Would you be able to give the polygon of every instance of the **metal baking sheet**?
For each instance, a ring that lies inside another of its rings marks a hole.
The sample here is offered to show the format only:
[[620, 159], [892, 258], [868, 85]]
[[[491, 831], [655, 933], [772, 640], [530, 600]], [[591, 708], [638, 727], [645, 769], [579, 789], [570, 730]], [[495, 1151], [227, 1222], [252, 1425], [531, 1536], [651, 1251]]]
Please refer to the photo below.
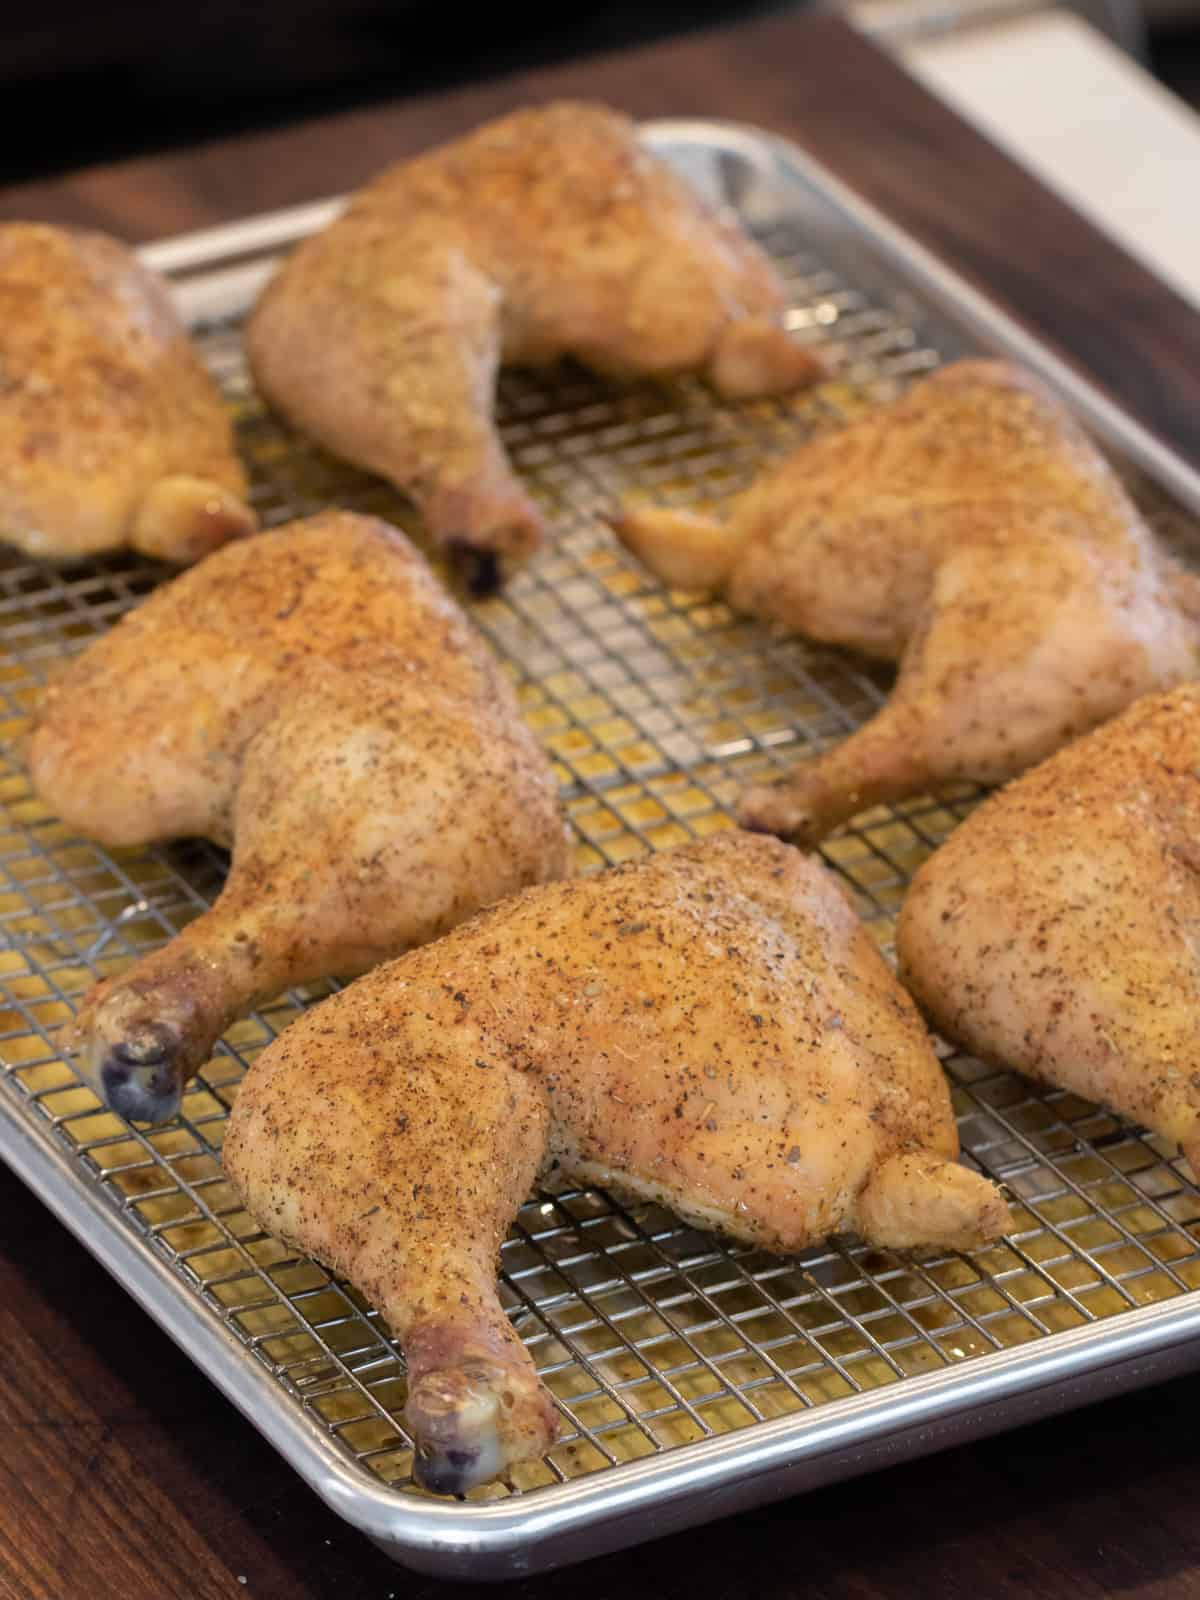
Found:
[[[323, 988], [290, 992], [233, 1028], [166, 1128], [135, 1129], [103, 1110], [56, 1050], [55, 1035], [91, 982], [164, 942], [216, 895], [226, 859], [205, 842], [109, 852], [71, 833], [32, 794], [21, 762], [21, 735], [47, 673], [163, 580], [163, 570], [134, 555], [58, 570], [9, 554], [0, 561], [0, 804], [0, 1152], [339, 1513], [408, 1565], [448, 1575], [501, 1578], [576, 1560], [1200, 1364], [1200, 1200], [1175, 1147], [1073, 1097], [948, 1054], [966, 1160], [1006, 1185], [1015, 1205], [1015, 1232], [988, 1251], [908, 1259], [844, 1238], [789, 1260], [703, 1234], [654, 1205], [627, 1206], [594, 1189], [529, 1200], [502, 1252], [504, 1300], [562, 1414], [562, 1439], [544, 1460], [454, 1503], [415, 1490], [403, 1421], [404, 1366], [384, 1326], [354, 1290], [261, 1232], [238, 1206], [219, 1163], [225, 1115], [247, 1062]], [[615, 544], [602, 515], [627, 491], [682, 504], [714, 499], [745, 483], [765, 457], [855, 415], [947, 357], [1003, 349], [1040, 370], [1118, 457], [1148, 514], [1184, 559], [1200, 559], [1200, 481], [1189, 468], [792, 146], [749, 129], [675, 122], [647, 124], [645, 139], [762, 238], [787, 277], [795, 329], [829, 354], [832, 378], [790, 401], [724, 406], [699, 384], [613, 386], [568, 367], [548, 378], [505, 373], [499, 405], [506, 445], [555, 524], [556, 539], [501, 597], [473, 606], [474, 617], [512, 671], [526, 715], [554, 759], [585, 871], [725, 827], [737, 787], [845, 735], [881, 704], [888, 672], [746, 621], [712, 598], [664, 590]], [[150, 248], [144, 255], [169, 276], [232, 409], [265, 524], [337, 503], [383, 514], [419, 533], [398, 495], [297, 438], [260, 405], [241, 362], [237, 320], [280, 251], [336, 211], [335, 201]], [[976, 799], [966, 791], [869, 813], [823, 847], [885, 951], [909, 876]]]

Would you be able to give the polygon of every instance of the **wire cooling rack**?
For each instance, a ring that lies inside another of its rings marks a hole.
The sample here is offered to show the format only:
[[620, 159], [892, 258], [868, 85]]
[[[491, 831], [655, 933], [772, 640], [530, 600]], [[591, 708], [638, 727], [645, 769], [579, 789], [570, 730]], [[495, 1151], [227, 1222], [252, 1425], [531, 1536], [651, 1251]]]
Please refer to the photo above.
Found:
[[[504, 1301], [562, 1413], [563, 1437], [546, 1458], [471, 1498], [544, 1497], [553, 1487], [779, 1417], [811, 1410], [1182, 1295], [1200, 1285], [1200, 1202], [1174, 1147], [1074, 1098], [948, 1055], [965, 1156], [1013, 1196], [1014, 1232], [987, 1251], [907, 1259], [845, 1239], [788, 1260], [700, 1233], [653, 1204], [626, 1206], [593, 1188], [529, 1201], [502, 1252]], [[506, 445], [558, 530], [553, 547], [474, 616], [512, 672], [525, 713], [555, 762], [585, 871], [727, 827], [735, 789], [853, 730], [883, 702], [888, 673], [739, 618], [717, 601], [661, 588], [616, 545], [601, 516], [626, 491], [690, 505], [736, 489], [762, 460], [812, 431], [838, 425], [959, 350], [951, 334], [926, 326], [912, 307], [876, 302], [781, 226], [764, 237], [790, 284], [793, 326], [830, 356], [833, 378], [790, 404], [721, 405], [700, 384], [617, 389], [577, 371], [503, 378], [501, 412]], [[403, 1364], [380, 1319], [353, 1289], [262, 1232], [240, 1207], [219, 1163], [225, 1116], [247, 1062], [324, 988], [290, 992], [235, 1027], [185, 1097], [177, 1123], [137, 1130], [105, 1111], [56, 1050], [55, 1035], [89, 985], [163, 943], [216, 896], [226, 859], [203, 841], [140, 851], [105, 850], [71, 833], [31, 793], [20, 755], [22, 734], [48, 671], [107, 627], [165, 576], [161, 568], [126, 554], [62, 572], [9, 555], [0, 566], [2, 817], [0, 824], [0, 1095], [46, 1126], [137, 1237], [369, 1480], [413, 1496]], [[199, 341], [233, 409], [258, 511], [267, 525], [335, 503], [381, 514], [414, 530], [406, 506], [385, 486], [332, 461], [265, 412], [247, 382], [235, 325], [202, 328]], [[823, 847], [885, 951], [909, 876], [973, 803], [968, 792], [872, 812]], [[1196, 550], [1196, 527], [1148, 490], [1148, 511], [1184, 555]]]

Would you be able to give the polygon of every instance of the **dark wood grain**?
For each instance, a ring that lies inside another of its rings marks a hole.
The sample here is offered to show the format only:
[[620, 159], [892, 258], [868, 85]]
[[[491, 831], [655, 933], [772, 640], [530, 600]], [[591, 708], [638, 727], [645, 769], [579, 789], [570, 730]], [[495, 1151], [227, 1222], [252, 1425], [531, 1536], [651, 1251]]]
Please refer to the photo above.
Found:
[[[1024, 316], [1194, 460], [1200, 461], [1200, 317], [838, 23], [798, 14], [473, 88], [0, 192], [0, 213], [98, 225], [139, 241], [348, 188], [383, 163], [521, 102], [569, 93], [602, 96], [640, 115], [697, 114], [749, 120], [795, 138]], [[0, 1171], [0, 1594], [7, 1600], [218, 1600], [345, 1596], [349, 1600], [445, 1600], [482, 1591], [405, 1574], [330, 1514], [193, 1367], [14, 1178]], [[1196, 1377], [786, 1503], [559, 1575], [508, 1587], [515, 1600], [539, 1600], [568, 1590], [578, 1600], [706, 1600], [939, 1596], [1200, 1600]]]
[[0, 1593], [10, 1600], [278, 1600], [344, 1595], [347, 1600], [450, 1600], [487, 1593], [537, 1600], [568, 1592], [577, 1600], [888, 1600], [962, 1595], [976, 1600], [1086, 1600], [1119, 1593], [1127, 1600], [1191, 1600], [1200, 1595], [1200, 1531], [1195, 1514], [1198, 1472], [1193, 1421], [1200, 1403], [1200, 1378], [1185, 1379], [1009, 1435], [836, 1487], [554, 1575], [487, 1590], [403, 1572], [328, 1511], [91, 1258], [10, 1175], [0, 1168], [0, 1214], [5, 1218], [0, 1267], [0, 1347], [5, 1355], [0, 1391]]

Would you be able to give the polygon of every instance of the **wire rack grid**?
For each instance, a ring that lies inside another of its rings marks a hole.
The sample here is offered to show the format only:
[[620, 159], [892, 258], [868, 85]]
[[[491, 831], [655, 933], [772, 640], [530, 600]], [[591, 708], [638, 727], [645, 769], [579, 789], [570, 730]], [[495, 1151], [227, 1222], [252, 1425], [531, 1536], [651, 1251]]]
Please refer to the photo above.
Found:
[[[562, 1438], [550, 1454], [473, 1497], [535, 1495], [553, 1485], [1019, 1345], [1200, 1288], [1200, 1200], [1173, 1148], [1076, 1099], [947, 1053], [966, 1159], [1009, 1188], [1015, 1231], [988, 1251], [907, 1259], [844, 1239], [788, 1260], [702, 1234], [652, 1204], [626, 1205], [593, 1188], [530, 1200], [502, 1251], [502, 1295], [562, 1414]], [[828, 352], [834, 377], [796, 402], [726, 407], [698, 384], [617, 389], [575, 370], [502, 380], [504, 441], [559, 531], [553, 547], [474, 616], [513, 673], [526, 715], [554, 760], [585, 871], [729, 826], [728, 804], [739, 785], [851, 731], [883, 702], [888, 673], [739, 618], [717, 601], [660, 588], [615, 543], [601, 516], [626, 492], [688, 505], [728, 494], [764, 459], [812, 430], [838, 424], [959, 350], [910, 315], [871, 301], [783, 226], [764, 239], [790, 284], [793, 326]], [[9, 555], [0, 566], [2, 817], [0, 821], [0, 1091], [29, 1118], [44, 1119], [135, 1234], [371, 1479], [413, 1495], [403, 1362], [380, 1319], [352, 1288], [263, 1233], [240, 1208], [219, 1162], [225, 1116], [247, 1062], [327, 986], [291, 992], [234, 1027], [188, 1093], [177, 1123], [136, 1129], [105, 1111], [60, 1055], [54, 1036], [91, 983], [166, 941], [219, 892], [226, 862], [208, 843], [112, 852], [71, 834], [32, 794], [21, 763], [21, 738], [47, 673], [162, 581], [162, 570], [129, 554], [59, 571]], [[235, 324], [200, 329], [201, 344], [234, 412], [258, 510], [267, 525], [335, 503], [382, 514], [414, 531], [407, 509], [388, 487], [332, 461], [265, 412], [246, 379]], [[823, 847], [885, 951], [909, 876], [973, 803], [966, 792], [871, 813]], [[1197, 530], [1153, 495], [1147, 506], [1167, 538], [1188, 553]]]

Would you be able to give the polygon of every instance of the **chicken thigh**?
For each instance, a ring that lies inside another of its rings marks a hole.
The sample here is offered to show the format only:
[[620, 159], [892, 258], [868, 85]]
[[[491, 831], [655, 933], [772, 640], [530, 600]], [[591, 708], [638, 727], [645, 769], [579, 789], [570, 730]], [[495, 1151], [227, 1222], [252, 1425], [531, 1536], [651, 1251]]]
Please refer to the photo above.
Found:
[[1200, 1178], [1200, 1079], [1195, 1060], [1195, 1027], [1200, 990], [1200, 686], [1190, 685], [1139, 700], [1121, 716], [1051, 758], [979, 807], [917, 873], [899, 921], [898, 944], [904, 978], [939, 1030], [978, 1055], [1103, 1103], [1182, 1145], [1194, 1173]]
[[738, 810], [743, 824], [811, 843], [861, 810], [959, 780], [994, 783], [1008, 779], [1152, 689], [1170, 687], [1200, 671], [1200, 595], [1195, 578], [1174, 570], [1107, 463], [1061, 407], [1032, 378], [1001, 362], [970, 361], [951, 365], [915, 384], [902, 398], [865, 419], [808, 442], [733, 501], [725, 522], [673, 510], [631, 509], [618, 520], [618, 533], [658, 576], [673, 586], [722, 589], [734, 608], [901, 665], [888, 705], [846, 741], [798, 766], [779, 783], [745, 792]]
[[568, 869], [568, 845], [551, 767], [519, 715], [514, 695], [480, 639], [401, 533], [373, 519], [333, 511], [227, 547], [156, 593], [84, 652], [51, 687], [30, 745], [30, 769], [37, 792], [69, 823], [109, 846], [202, 834], [232, 848], [232, 868], [217, 904], [123, 975], [95, 985], [75, 1022], [85, 1075], [115, 1112], [152, 1123], [174, 1115], [182, 1088], [233, 1018], [291, 984], [357, 972], [440, 933], [482, 905]]
[[303, 243], [263, 293], [247, 327], [247, 346], [257, 382], [270, 402], [333, 452], [387, 478], [413, 497], [434, 540], [474, 553], [481, 582], [495, 579], [497, 557], [522, 557], [543, 539], [543, 516], [512, 471], [492, 424], [493, 392], [499, 362], [542, 367], [568, 354], [603, 374], [663, 376], [702, 371], [725, 396], [746, 397], [781, 392], [815, 378], [818, 363], [783, 329], [784, 292], [767, 258], [737, 227], [710, 211], [688, 185], [641, 144], [629, 118], [597, 105], [561, 103], [518, 112], [377, 176], [332, 225]]
[[947, 1084], [914, 1008], [825, 869], [779, 841], [727, 833], [588, 878], [529, 890], [426, 947], [380, 968], [299, 1019], [252, 1064], [232, 1110], [223, 1154], [228, 1172], [261, 1225], [348, 1275], [387, 1317], [408, 1359], [407, 1422], [417, 1444], [416, 1476], [431, 1489], [458, 1493], [546, 1450], [555, 1435], [553, 1407], [497, 1299], [495, 1257], [532, 1184], [596, 1183], [669, 1204], [685, 1217], [772, 1250], [790, 1253], [849, 1227], [881, 1246], [970, 1246], [994, 1239], [1007, 1227], [1007, 1206], [992, 1184], [961, 1165]]
[[122, 244], [101, 234], [26, 223], [0, 224], [0, 539], [34, 556], [61, 559], [87, 556], [129, 545], [149, 556], [189, 563], [255, 525], [225, 408], [158, 280]]

